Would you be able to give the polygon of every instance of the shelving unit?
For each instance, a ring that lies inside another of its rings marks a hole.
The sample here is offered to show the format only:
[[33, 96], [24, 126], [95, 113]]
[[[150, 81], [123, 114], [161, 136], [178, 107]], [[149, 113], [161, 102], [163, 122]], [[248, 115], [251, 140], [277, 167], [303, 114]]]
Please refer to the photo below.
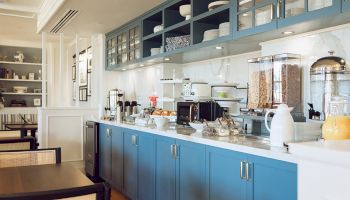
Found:
[[[172, 97], [167, 97], [159, 98], [158, 101], [161, 102], [168, 102], [173, 104], [173, 110], [176, 110], [176, 102], [177, 102], [183, 99], [181, 98], [176, 98], [175, 95], [175, 88], [177, 84], [182, 84], [187, 82], [190, 80], [182, 79], [175, 79], [175, 76], [173, 79], [167, 80], [160, 80], [160, 84], [171, 84], [172, 86]], [[175, 74], [175, 71], [172, 73]]]
[[[42, 63], [38, 63], [41, 61], [42, 51], [40, 48], [23, 47], [7, 46], [0, 46], [0, 68], [2, 68], [0, 79], [0, 83], [1, 93], [5, 101], [5, 107], [9, 107], [9, 109], [12, 109], [11, 105], [11, 101], [16, 100], [20, 100], [24, 101], [27, 107], [34, 107], [34, 102], [40, 102], [41, 107], [42, 101], [43, 93], [33, 93], [34, 89], [38, 89], [42, 90]], [[18, 51], [22, 52], [24, 56], [24, 62], [15, 62], [14, 57]], [[17, 86], [27, 87], [28, 89], [27, 93], [18, 93], [14, 92], [13, 88]], [[34, 79], [32, 80], [29, 79], [29, 73], [34, 73]], [[14, 79], [14, 75], [18, 75], [18, 79]], [[26, 79], [22, 79], [22, 75], [26, 77]]]

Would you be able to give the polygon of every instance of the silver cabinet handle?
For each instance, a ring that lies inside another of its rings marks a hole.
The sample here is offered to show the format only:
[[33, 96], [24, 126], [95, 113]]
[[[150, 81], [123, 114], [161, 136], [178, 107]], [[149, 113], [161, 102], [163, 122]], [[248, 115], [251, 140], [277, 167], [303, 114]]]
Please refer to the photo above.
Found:
[[244, 179], [243, 172], [243, 167], [244, 163], [242, 160], [240, 163], [240, 178], [243, 179]]
[[107, 128], [106, 131], [106, 132], [108, 139], [111, 135], [111, 129]]
[[177, 146], [174, 144], [172, 144], [171, 147], [171, 154], [173, 159], [176, 159], [177, 157]]
[[249, 162], [246, 162], [245, 165], [245, 172], [246, 176], [245, 178], [248, 182], [250, 180], [249, 173]]
[[137, 136], [136, 135], [132, 135], [131, 140], [132, 145], [133, 145], [137, 146]]

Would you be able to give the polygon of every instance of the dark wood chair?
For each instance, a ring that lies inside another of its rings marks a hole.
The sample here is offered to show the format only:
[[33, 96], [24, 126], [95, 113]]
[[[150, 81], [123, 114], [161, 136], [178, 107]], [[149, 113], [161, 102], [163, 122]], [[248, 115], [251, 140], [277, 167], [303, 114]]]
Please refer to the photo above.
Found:
[[58, 190], [50, 191], [38, 192], [26, 193], [6, 195], [1, 195], [0, 200], [26, 200], [30, 199], [41, 200], [51, 200], [55, 199], [74, 200], [110, 200], [111, 187], [106, 183], [96, 183], [96, 184], [88, 186]]
[[0, 138], [0, 151], [9, 150], [32, 150], [36, 148], [35, 142], [35, 138], [30, 136], [26, 136], [28, 137], [18, 138], [20, 137], [14, 137]]
[[[53, 164], [61, 163], [61, 148], [51, 148], [47, 149], [42, 149], [26, 150], [24, 151], [20, 150], [16, 150], [0, 151], [0, 168], [9, 167], [27, 166], [32, 165]], [[35, 143], [35, 139], [34, 141], [33, 145]]]

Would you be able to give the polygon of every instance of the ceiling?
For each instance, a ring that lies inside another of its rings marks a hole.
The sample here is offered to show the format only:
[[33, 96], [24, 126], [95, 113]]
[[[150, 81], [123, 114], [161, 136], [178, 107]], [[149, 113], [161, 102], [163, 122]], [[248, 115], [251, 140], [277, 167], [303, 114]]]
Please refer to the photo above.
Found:
[[[78, 15], [69, 22], [61, 31], [67, 36], [73, 36], [76, 34], [83, 37], [88, 37], [93, 34], [98, 33], [106, 33], [118, 27], [151, 9], [164, 1], [165, 0], [66, 0], [44, 27], [43, 31], [49, 32], [68, 9], [74, 9], [79, 10]], [[41, 34], [37, 34], [37, 13], [44, 0], [0, 0], [0, 39], [36, 42], [41, 42]]]
[[34, 42], [35, 41], [40, 41], [41, 38], [39, 34], [36, 34], [36, 14], [43, 0], [0, 0], [0, 38], [8, 40], [17, 40]]
[[43, 31], [49, 32], [58, 21], [58, 20], [62, 18], [65, 12], [70, 9], [79, 10], [78, 15], [70, 21], [68, 25], [63, 28], [61, 32], [65, 33], [67, 35], [73, 35], [77, 34], [80, 36], [87, 37], [95, 33], [106, 33], [124, 24], [138, 16], [144, 13], [157, 5], [165, 1], [163, 0], [83, 0], [66, 0], [63, 5], [52, 18], [44, 28]]

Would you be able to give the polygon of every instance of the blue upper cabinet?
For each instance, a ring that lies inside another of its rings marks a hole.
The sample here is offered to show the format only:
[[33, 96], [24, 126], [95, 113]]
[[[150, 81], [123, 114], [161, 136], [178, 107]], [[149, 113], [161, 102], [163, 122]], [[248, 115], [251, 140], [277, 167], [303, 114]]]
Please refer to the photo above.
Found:
[[350, 11], [350, 0], [342, 0], [342, 12], [346, 12]]
[[241, 170], [245, 158], [244, 154], [239, 153], [228, 150], [221, 149], [212, 147], [207, 147], [206, 159], [207, 173], [206, 171], [207, 179], [207, 189], [209, 200], [233, 200], [231, 199], [244, 200], [245, 198], [245, 188], [246, 182], [242, 179], [244, 171]]
[[320, 19], [323, 17], [339, 14], [341, 9], [341, 0], [279, 0], [278, 7], [279, 14], [278, 15], [278, 26], [279, 28], [307, 21], [316, 19]]
[[106, 35], [106, 70], [112, 70], [116, 68], [122, 64], [133, 63], [141, 58], [141, 51], [142, 47], [141, 38], [141, 20], [136, 20], [135, 22], [128, 24], [121, 28]]
[[247, 160], [246, 167], [244, 171], [247, 171], [246, 179], [247, 185], [246, 192], [247, 196], [246, 200], [297, 200], [297, 165], [292, 163], [285, 162], [272, 159], [248, 155]]
[[238, 38], [272, 30], [277, 29], [278, 5], [278, 0], [235, 0], [235, 6], [234, 4], [235, 9], [234, 13], [236, 14], [235, 19], [235, 38]]
[[111, 165], [112, 151], [111, 147], [112, 137], [112, 128], [109, 126], [104, 124], [100, 124], [99, 129], [99, 176], [103, 179], [108, 182], [111, 182], [112, 176]]

